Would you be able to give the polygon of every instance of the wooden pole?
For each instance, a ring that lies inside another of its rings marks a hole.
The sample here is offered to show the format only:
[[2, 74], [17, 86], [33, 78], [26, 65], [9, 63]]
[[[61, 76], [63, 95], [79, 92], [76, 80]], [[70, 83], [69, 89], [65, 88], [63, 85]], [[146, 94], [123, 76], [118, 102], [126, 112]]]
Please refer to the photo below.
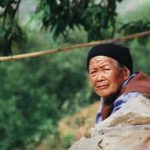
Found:
[[102, 44], [112, 42], [126, 41], [131, 39], [138, 38], [146, 36], [149, 36], [150, 34], [150, 30], [148, 31], [147, 31], [139, 33], [129, 35], [119, 38], [109, 39], [92, 42], [79, 44], [78, 44], [67, 47], [54, 49], [50, 50], [46, 50], [35, 52], [23, 54], [16, 55], [10, 56], [0, 57], [0, 62], [5, 61], [11, 61], [23, 59], [28, 58], [38, 57], [44, 55], [51, 54], [59, 52], [68, 51], [73, 49], [86, 47], [93, 46], [100, 44]]

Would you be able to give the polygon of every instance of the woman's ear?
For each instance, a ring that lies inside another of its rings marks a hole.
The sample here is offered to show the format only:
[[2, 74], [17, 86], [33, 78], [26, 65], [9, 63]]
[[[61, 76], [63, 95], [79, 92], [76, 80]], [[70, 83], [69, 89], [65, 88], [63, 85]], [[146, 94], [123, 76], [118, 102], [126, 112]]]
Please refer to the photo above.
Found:
[[131, 73], [131, 71], [126, 67], [124, 67], [123, 74], [125, 80], [127, 80], [129, 77]]

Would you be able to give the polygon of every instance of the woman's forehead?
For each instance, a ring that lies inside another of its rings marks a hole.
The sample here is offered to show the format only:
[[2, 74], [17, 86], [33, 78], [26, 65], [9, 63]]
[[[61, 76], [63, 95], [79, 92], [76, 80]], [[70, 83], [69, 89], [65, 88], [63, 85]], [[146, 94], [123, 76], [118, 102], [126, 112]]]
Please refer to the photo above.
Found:
[[95, 63], [99, 63], [97, 64], [102, 63], [116, 63], [116, 60], [112, 58], [105, 56], [96, 56], [92, 58], [91, 57], [90, 64], [93, 63], [91, 64]]

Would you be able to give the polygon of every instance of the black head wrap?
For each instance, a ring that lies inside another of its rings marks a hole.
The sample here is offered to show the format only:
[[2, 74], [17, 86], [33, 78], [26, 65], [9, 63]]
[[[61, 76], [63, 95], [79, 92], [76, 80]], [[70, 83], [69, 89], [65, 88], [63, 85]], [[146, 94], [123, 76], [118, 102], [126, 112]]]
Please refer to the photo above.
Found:
[[107, 43], [105, 44], [97, 45], [90, 49], [90, 50], [87, 57], [87, 68], [89, 68], [89, 65], [90, 59], [96, 56], [105, 56], [110, 57], [114, 59], [120, 63], [121, 64], [127, 67], [131, 72], [132, 74], [133, 68], [133, 64], [131, 55], [129, 51], [129, 48], [125, 46], [119, 44], [113, 43]]

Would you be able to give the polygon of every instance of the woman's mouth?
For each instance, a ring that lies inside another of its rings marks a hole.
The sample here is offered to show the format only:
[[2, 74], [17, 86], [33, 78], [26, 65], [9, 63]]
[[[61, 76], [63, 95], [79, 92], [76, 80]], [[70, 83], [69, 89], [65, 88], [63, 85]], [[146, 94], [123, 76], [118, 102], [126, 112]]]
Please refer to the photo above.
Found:
[[96, 87], [97, 89], [102, 90], [108, 88], [108, 85], [100, 85]]

